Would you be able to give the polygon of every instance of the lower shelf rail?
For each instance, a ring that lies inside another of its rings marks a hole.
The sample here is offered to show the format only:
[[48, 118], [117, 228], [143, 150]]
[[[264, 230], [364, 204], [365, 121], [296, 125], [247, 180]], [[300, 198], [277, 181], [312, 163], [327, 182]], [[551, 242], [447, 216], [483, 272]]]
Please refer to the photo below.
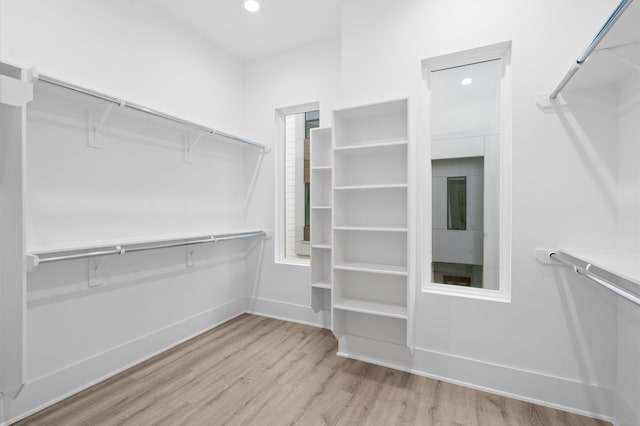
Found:
[[41, 264], [80, 259], [113, 255], [121, 255], [129, 253], [175, 247], [212, 243], [239, 239], [260, 238], [269, 238], [269, 233], [263, 230], [200, 236], [195, 237], [153, 241], [142, 243], [124, 244], [93, 247], [78, 249], [69, 249], [61, 251], [38, 252], [27, 254], [27, 263], [29, 272]]

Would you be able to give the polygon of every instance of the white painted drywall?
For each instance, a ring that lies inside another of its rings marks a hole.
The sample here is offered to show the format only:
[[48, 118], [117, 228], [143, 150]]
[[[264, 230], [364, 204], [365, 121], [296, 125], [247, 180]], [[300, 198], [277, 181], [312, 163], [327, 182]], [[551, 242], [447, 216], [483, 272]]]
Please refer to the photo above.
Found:
[[[618, 203], [619, 207], [618, 228], [619, 248], [637, 253], [640, 252], [640, 173], [638, 166], [640, 162], [640, 145], [637, 138], [640, 133], [640, 75], [635, 72], [617, 88], [618, 106], [618, 156]], [[614, 390], [614, 413], [617, 424], [627, 426], [640, 424], [640, 309], [635, 305], [623, 299], [618, 300], [617, 333], [617, 372]]]
[[[160, 235], [223, 231], [245, 226], [245, 204], [250, 192], [247, 178], [256, 166], [254, 149], [202, 139], [190, 164], [184, 163], [183, 129], [155, 126], [144, 119], [128, 117], [116, 111], [107, 120], [99, 149], [87, 148], [88, 123], [81, 108], [69, 113], [75, 103], [58, 99], [46, 105], [41, 95], [28, 111], [27, 176], [27, 249], [105, 240], [111, 241], [152, 238]], [[28, 275], [27, 345], [27, 384], [18, 399], [5, 405], [4, 420], [14, 419], [123, 369], [193, 335], [247, 310], [245, 295], [245, 251], [261, 243], [230, 242], [198, 247], [193, 254], [194, 267], [187, 267], [185, 247], [138, 253], [108, 259], [103, 265], [85, 260], [43, 265]], [[243, 64], [171, 18], [141, 2], [60, 0], [56, 1], [0, 1], [0, 60], [28, 67], [35, 66], [42, 73], [229, 132], [240, 133], [242, 123]], [[89, 275], [98, 267], [97, 287], [89, 287]], [[39, 91], [47, 85], [38, 82]]]
[[[324, 41], [247, 63], [245, 71], [245, 134], [249, 137], [267, 141], [269, 145], [277, 143], [276, 109], [319, 101], [321, 127], [330, 125], [331, 111], [337, 107], [340, 88], [340, 39], [333, 38]], [[255, 299], [252, 307], [255, 311], [276, 316], [290, 317], [294, 311], [300, 320], [317, 323], [322, 323], [322, 315], [313, 313], [310, 307], [310, 271], [308, 266], [275, 263], [273, 240], [266, 242], [264, 252], [251, 254], [247, 270], [255, 273], [248, 283], [250, 296]], [[247, 214], [249, 225], [260, 227], [275, 228], [275, 158], [282, 150], [274, 149], [273, 153], [264, 157], [264, 162], [256, 179], [256, 184]]]
[[[343, 95], [345, 102], [354, 103], [419, 93], [421, 59], [512, 39], [513, 111], [513, 205], [512, 302], [508, 304], [421, 293], [417, 295], [416, 344], [419, 350], [470, 359], [575, 382], [596, 384], [605, 389], [613, 384], [615, 373], [615, 344], [616, 300], [613, 296], [570, 275], [567, 270], [541, 266], [532, 256], [534, 248], [564, 245], [611, 245], [615, 243], [616, 210], [614, 206], [616, 153], [610, 142], [615, 136], [615, 104], [611, 101], [605, 115], [601, 108], [577, 107], [560, 115], [539, 110], [534, 103], [535, 95], [552, 89], [565, 72], [567, 67], [610, 13], [616, 2], [512, 2], [504, 0], [450, 2], [442, 0], [428, 1], [406, 0], [391, 2], [380, 0], [352, 0], [343, 7], [342, 47]], [[550, 398], [553, 392], [532, 382], [527, 394], [569, 406], [577, 401], [578, 395], [567, 395]], [[611, 414], [611, 400], [590, 395], [576, 408], [605, 415]], [[437, 369], [433, 364], [431, 373], [449, 376], [455, 372]], [[513, 386], [505, 384], [502, 391], [508, 392]], [[487, 378], [477, 385], [492, 381]]]
[[190, 120], [238, 134], [241, 124], [243, 69], [241, 62], [167, 15], [141, 1], [116, 0], [107, 2], [96, 0], [0, 0], [0, 57], [4, 61], [26, 67], [36, 67], [41, 73], [52, 76]]

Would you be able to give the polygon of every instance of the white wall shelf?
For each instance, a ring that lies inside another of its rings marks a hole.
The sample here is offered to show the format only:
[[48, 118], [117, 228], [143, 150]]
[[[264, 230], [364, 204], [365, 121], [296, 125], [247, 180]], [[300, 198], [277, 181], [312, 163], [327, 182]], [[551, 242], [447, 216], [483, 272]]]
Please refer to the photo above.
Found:
[[328, 282], [316, 282], [311, 284], [312, 288], [315, 288], [327, 290], [331, 290], [332, 285]]
[[332, 210], [333, 200], [332, 185], [333, 177], [332, 128], [317, 128], [311, 130], [310, 142], [311, 164], [311, 304], [315, 312], [322, 310], [331, 311], [331, 295], [333, 276], [331, 265], [333, 248], [332, 241]]
[[[564, 105], [575, 100], [580, 101], [581, 96], [573, 93], [560, 93], [566, 90], [570, 90], [611, 86], [627, 78], [640, 70], [640, 26], [637, 18], [640, 14], [640, 2], [631, 0], [623, 0], [613, 14], [580, 56], [572, 65], [570, 69], [552, 93], [541, 95], [536, 102], [542, 107], [554, 107]], [[549, 98], [558, 95], [553, 99]]]
[[373, 185], [364, 185], [342, 186], [336, 186], [333, 190], [340, 191], [349, 191], [372, 190], [397, 189], [407, 189], [409, 184], [375, 184]]
[[400, 319], [407, 319], [407, 311], [406, 307], [358, 300], [348, 299], [335, 299], [333, 303], [333, 308], [335, 309], [381, 316]]
[[407, 276], [407, 268], [402, 266], [392, 265], [377, 264], [358, 262], [338, 261], [334, 263], [334, 269], [352, 271], [365, 272], [381, 274]]
[[638, 286], [636, 292], [640, 295], [640, 253], [631, 252], [619, 249], [594, 249], [572, 248], [561, 248], [558, 252], [580, 260], [613, 276], [621, 278], [634, 285]]
[[131, 111], [140, 116], [171, 123], [181, 126], [186, 130], [194, 133], [194, 137], [190, 140], [185, 141], [185, 159], [188, 160], [203, 135], [218, 137], [228, 141], [240, 143], [258, 148], [263, 152], [269, 152], [268, 148], [263, 144], [206, 126], [131, 102], [105, 94], [48, 76], [36, 74], [37, 81], [49, 86], [51, 90], [59, 92], [66, 91], [68, 96], [74, 96], [77, 101], [80, 96], [89, 99], [84, 103], [91, 102], [91, 108], [95, 109], [97, 121], [94, 127], [94, 132], [90, 132], [90, 138], [94, 139], [89, 145], [97, 145], [95, 139], [110, 113], [117, 111]]
[[334, 226], [334, 230], [341, 231], [359, 231], [366, 232], [364, 231], [377, 232], [408, 232], [408, 228], [402, 228], [368, 227], [344, 226]]
[[312, 244], [312, 249], [321, 249], [330, 250], [332, 249], [332, 245], [328, 244]]
[[334, 148], [336, 152], [358, 150], [362, 150], [382, 148], [401, 146], [406, 146], [409, 142], [406, 140], [394, 140], [390, 141], [369, 143], [364, 143], [360, 145], [350, 145], [338, 147]]
[[332, 330], [339, 340], [339, 347], [345, 346], [347, 335], [404, 346], [410, 345], [413, 319], [408, 317], [414, 298], [409, 275], [410, 253], [409, 244], [409, 99], [402, 99], [334, 111], [333, 190], [333, 253]]
[[249, 231], [213, 233], [194, 235], [187, 237], [168, 238], [139, 240], [135, 242], [123, 242], [112, 244], [100, 244], [92, 246], [85, 244], [79, 246], [46, 250], [32, 251], [27, 254], [27, 269], [31, 271], [40, 264], [114, 255], [124, 255], [129, 253], [166, 248], [195, 245], [258, 237], [269, 237], [270, 233], [260, 230], [249, 230]]

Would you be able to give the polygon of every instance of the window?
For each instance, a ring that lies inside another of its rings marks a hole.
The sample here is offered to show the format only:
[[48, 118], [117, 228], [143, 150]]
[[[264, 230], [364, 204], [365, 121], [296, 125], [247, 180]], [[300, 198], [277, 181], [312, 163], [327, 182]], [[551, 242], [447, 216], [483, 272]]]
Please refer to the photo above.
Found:
[[319, 111], [316, 103], [297, 107], [283, 109], [278, 111], [279, 124], [280, 128], [278, 146], [282, 149], [278, 150], [279, 193], [278, 202], [281, 212], [278, 216], [279, 227], [277, 260], [291, 263], [308, 264], [310, 252], [310, 156], [310, 130], [319, 126]]
[[421, 218], [425, 232], [422, 238], [423, 265], [422, 272], [423, 290], [436, 293], [505, 301], [510, 300], [510, 99], [509, 64], [510, 42], [424, 60], [423, 69], [427, 106], [423, 118], [426, 129], [420, 167], [425, 190], [423, 196], [425, 209]]

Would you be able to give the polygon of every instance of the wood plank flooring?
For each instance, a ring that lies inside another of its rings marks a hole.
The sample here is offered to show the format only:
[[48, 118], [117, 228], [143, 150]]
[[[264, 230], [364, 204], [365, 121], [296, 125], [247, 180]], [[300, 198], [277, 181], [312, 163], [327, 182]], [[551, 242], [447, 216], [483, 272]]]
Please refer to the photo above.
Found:
[[605, 425], [609, 423], [398, 371], [336, 356], [337, 342], [329, 330], [251, 315], [243, 315], [202, 335], [17, 423], [23, 425], [323, 425], [501, 425]]

